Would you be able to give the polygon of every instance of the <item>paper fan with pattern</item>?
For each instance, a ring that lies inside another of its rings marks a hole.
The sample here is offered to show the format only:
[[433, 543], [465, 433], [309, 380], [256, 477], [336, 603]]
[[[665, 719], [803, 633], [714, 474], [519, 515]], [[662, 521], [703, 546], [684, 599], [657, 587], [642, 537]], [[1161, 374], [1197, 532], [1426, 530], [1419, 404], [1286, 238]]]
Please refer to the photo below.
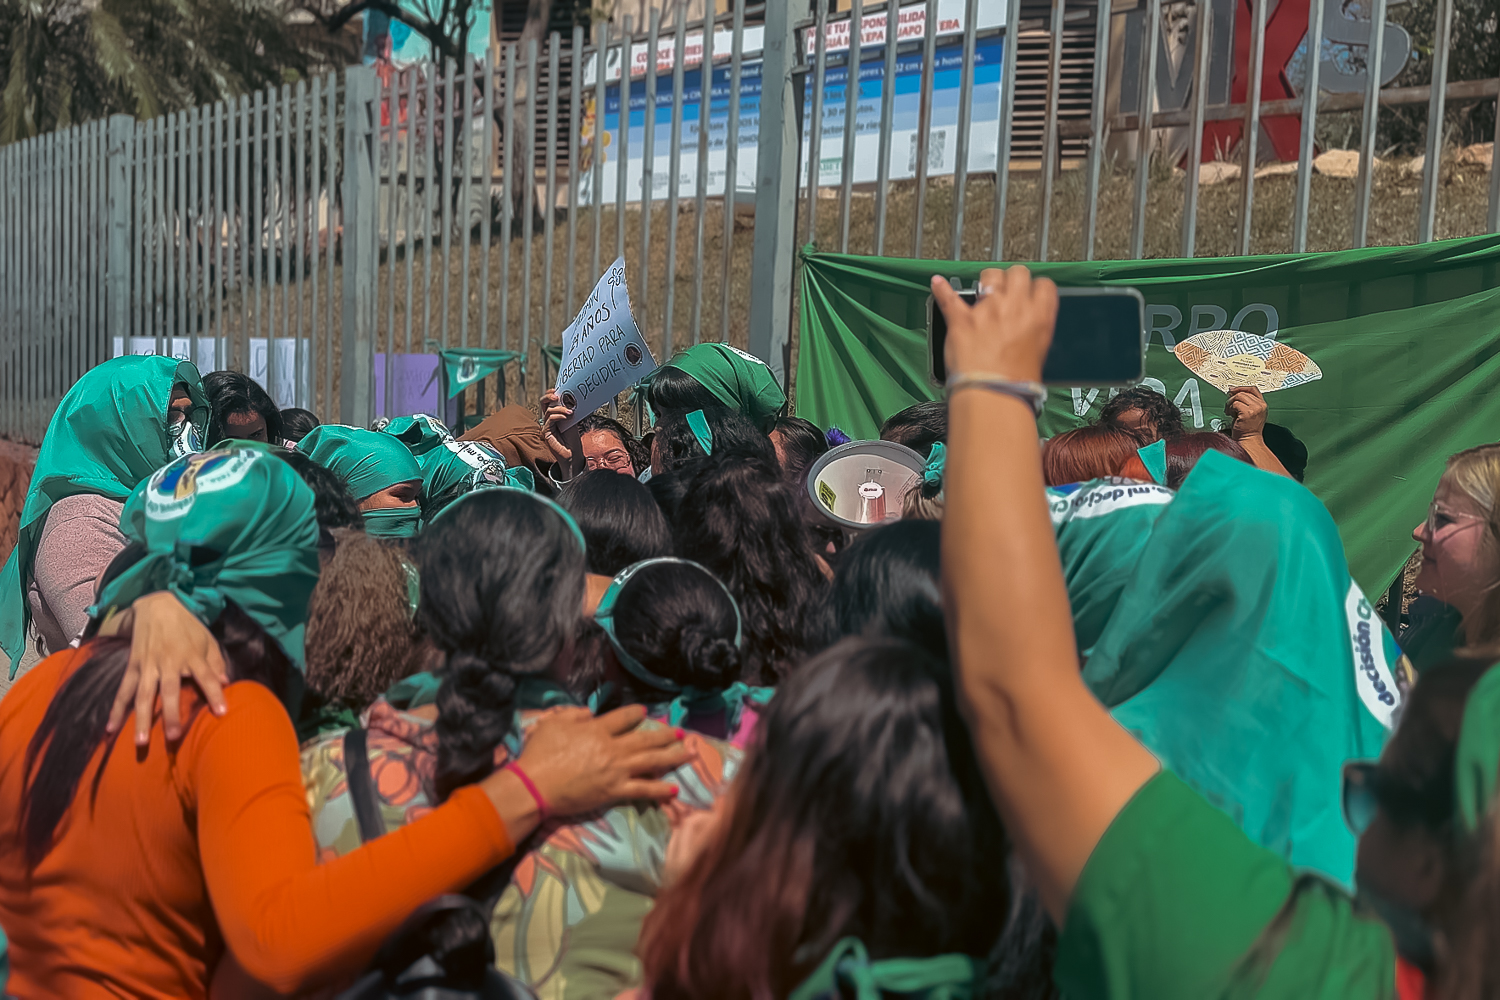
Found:
[[1265, 393], [1287, 388], [1322, 378], [1322, 372], [1316, 363], [1300, 352], [1268, 337], [1242, 331], [1219, 330], [1197, 333], [1176, 345], [1175, 356], [1193, 373], [1225, 393], [1235, 387], [1254, 385]]

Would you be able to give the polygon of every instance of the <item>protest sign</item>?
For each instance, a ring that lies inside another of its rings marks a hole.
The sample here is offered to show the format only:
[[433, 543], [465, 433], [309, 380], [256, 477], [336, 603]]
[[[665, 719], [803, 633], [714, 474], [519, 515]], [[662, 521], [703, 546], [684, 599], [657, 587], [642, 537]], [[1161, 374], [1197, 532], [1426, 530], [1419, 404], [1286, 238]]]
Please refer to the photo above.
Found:
[[624, 260], [622, 256], [614, 262], [600, 279], [577, 316], [562, 334], [562, 354], [556, 388], [560, 402], [573, 410], [573, 415], [558, 428], [565, 430], [592, 413], [656, 368], [656, 364], [632, 314], [626, 283]]

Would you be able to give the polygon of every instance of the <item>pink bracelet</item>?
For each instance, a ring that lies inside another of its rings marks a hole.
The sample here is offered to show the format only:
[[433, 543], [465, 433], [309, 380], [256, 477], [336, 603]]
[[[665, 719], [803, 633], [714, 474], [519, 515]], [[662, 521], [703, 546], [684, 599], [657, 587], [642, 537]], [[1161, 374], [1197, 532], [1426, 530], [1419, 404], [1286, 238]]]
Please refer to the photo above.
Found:
[[517, 763], [512, 762], [505, 765], [504, 769], [514, 774], [523, 785], [534, 800], [539, 812], [539, 821], [544, 821], [551, 815], [551, 811], [546, 801], [534, 783]]

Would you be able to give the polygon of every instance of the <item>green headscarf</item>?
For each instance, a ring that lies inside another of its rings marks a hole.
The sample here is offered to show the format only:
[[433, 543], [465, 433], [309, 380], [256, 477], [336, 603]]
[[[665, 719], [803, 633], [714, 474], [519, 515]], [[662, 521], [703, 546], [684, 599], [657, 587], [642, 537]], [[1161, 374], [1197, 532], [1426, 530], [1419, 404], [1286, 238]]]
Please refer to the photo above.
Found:
[[[195, 365], [161, 356], [129, 356], [109, 360], [85, 373], [62, 398], [44, 436], [21, 516], [18, 541], [0, 574], [0, 648], [10, 657], [12, 678], [23, 654], [30, 614], [25, 592], [32, 578], [32, 563], [47, 513], [55, 502], [72, 495], [93, 494], [123, 502], [140, 483], [172, 458], [174, 452], [198, 451], [207, 429], [210, 409]], [[184, 384], [192, 403], [187, 422], [174, 433], [168, 433], [168, 414], [174, 386]]]
[[395, 418], [381, 428], [381, 432], [395, 437], [406, 445], [416, 459], [422, 475], [422, 508], [424, 518], [429, 521], [444, 507], [460, 496], [477, 489], [505, 486], [534, 491], [534, 480], [529, 469], [507, 467], [504, 456], [485, 441], [458, 441], [437, 418], [424, 414]]
[[678, 369], [698, 381], [725, 405], [738, 410], [758, 425], [763, 425], [778, 414], [787, 402], [786, 396], [767, 364], [753, 356], [722, 343], [699, 343], [677, 354], [664, 366]]
[[[299, 442], [298, 450], [331, 471], [346, 483], [351, 495], [357, 502], [399, 483], [424, 480], [423, 473], [410, 449], [394, 435], [341, 425], [320, 425]], [[366, 533], [375, 537], [405, 538], [415, 535], [422, 511], [419, 506], [376, 509], [362, 512]]]
[[1500, 670], [1492, 666], [1480, 679], [1470, 693], [1466, 702], [1456, 750], [1456, 795], [1462, 820], [1466, 829], [1471, 832], [1477, 831], [1481, 825], [1495, 791], [1500, 761]]
[[393, 435], [342, 425], [322, 425], [313, 429], [298, 445], [298, 450], [331, 471], [346, 483], [352, 498], [361, 501], [378, 492], [404, 482], [422, 480], [422, 473], [410, 449]]
[[147, 554], [104, 588], [94, 614], [106, 615], [151, 592], [170, 591], [206, 625], [213, 625], [230, 599], [266, 630], [300, 669], [304, 665], [303, 644], [308, 602], [319, 575], [318, 532], [312, 491], [289, 464], [255, 448], [231, 448], [182, 457], [157, 471], [129, 497], [122, 515], [122, 527], [128, 539], [144, 544]]
[[1084, 665], [1083, 678], [1112, 714], [1170, 769], [1237, 823], [1251, 839], [1300, 867], [1313, 868], [1347, 885], [1353, 881], [1356, 841], [1341, 816], [1341, 769], [1346, 760], [1378, 757], [1403, 700], [1393, 675], [1400, 651], [1350, 575], [1338, 529], [1321, 501], [1294, 480], [1266, 473], [1213, 450], [1202, 456], [1170, 504], [1160, 510], [1115, 608]]
[[983, 992], [987, 966], [982, 960], [961, 954], [949, 954], [920, 958], [894, 958], [871, 961], [860, 939], [850, 937], [840, 940], [814, 972], [790, 994], [789, 1000], [813, 1000], [851, 996], [858, 1000], [878, 1000], [887, 994], [923, 1000], [966, 1000]]
[[414, 457], [420, 458], [454, 437], [450, 430], [437, 418], [427, 414], [415, 414], [395, 418], [378, 427], [378, 431], [395, 437], [407, 446]]

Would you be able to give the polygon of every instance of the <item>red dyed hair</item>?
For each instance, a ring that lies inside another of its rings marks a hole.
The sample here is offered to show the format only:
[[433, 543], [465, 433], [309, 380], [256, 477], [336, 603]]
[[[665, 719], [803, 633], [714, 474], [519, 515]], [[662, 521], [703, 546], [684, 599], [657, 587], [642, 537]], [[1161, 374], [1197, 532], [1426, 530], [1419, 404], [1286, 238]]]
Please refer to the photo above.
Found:
[[1046, 441], [1041, 452], [1045, 485], [1056, 486], [1099, 478], [1115, 476], [1151, 482], [1152, 478], [1137, 454], [1141, 442], [1129, 432], [1114, 426], [1100, 423], [1089, 425], [1062, 433]]
[[1167, 469], [1167, 485], [1173, 489], [1177, 489], [1201, 457], [1209, 450], [1218, 451], [1247, 464], [1254, 464], [1253, 459], [1243, 446], [1229, 436], [1218, 432], [1207, 431], [1181, 434], [1167, 440], [1166, 447]]

